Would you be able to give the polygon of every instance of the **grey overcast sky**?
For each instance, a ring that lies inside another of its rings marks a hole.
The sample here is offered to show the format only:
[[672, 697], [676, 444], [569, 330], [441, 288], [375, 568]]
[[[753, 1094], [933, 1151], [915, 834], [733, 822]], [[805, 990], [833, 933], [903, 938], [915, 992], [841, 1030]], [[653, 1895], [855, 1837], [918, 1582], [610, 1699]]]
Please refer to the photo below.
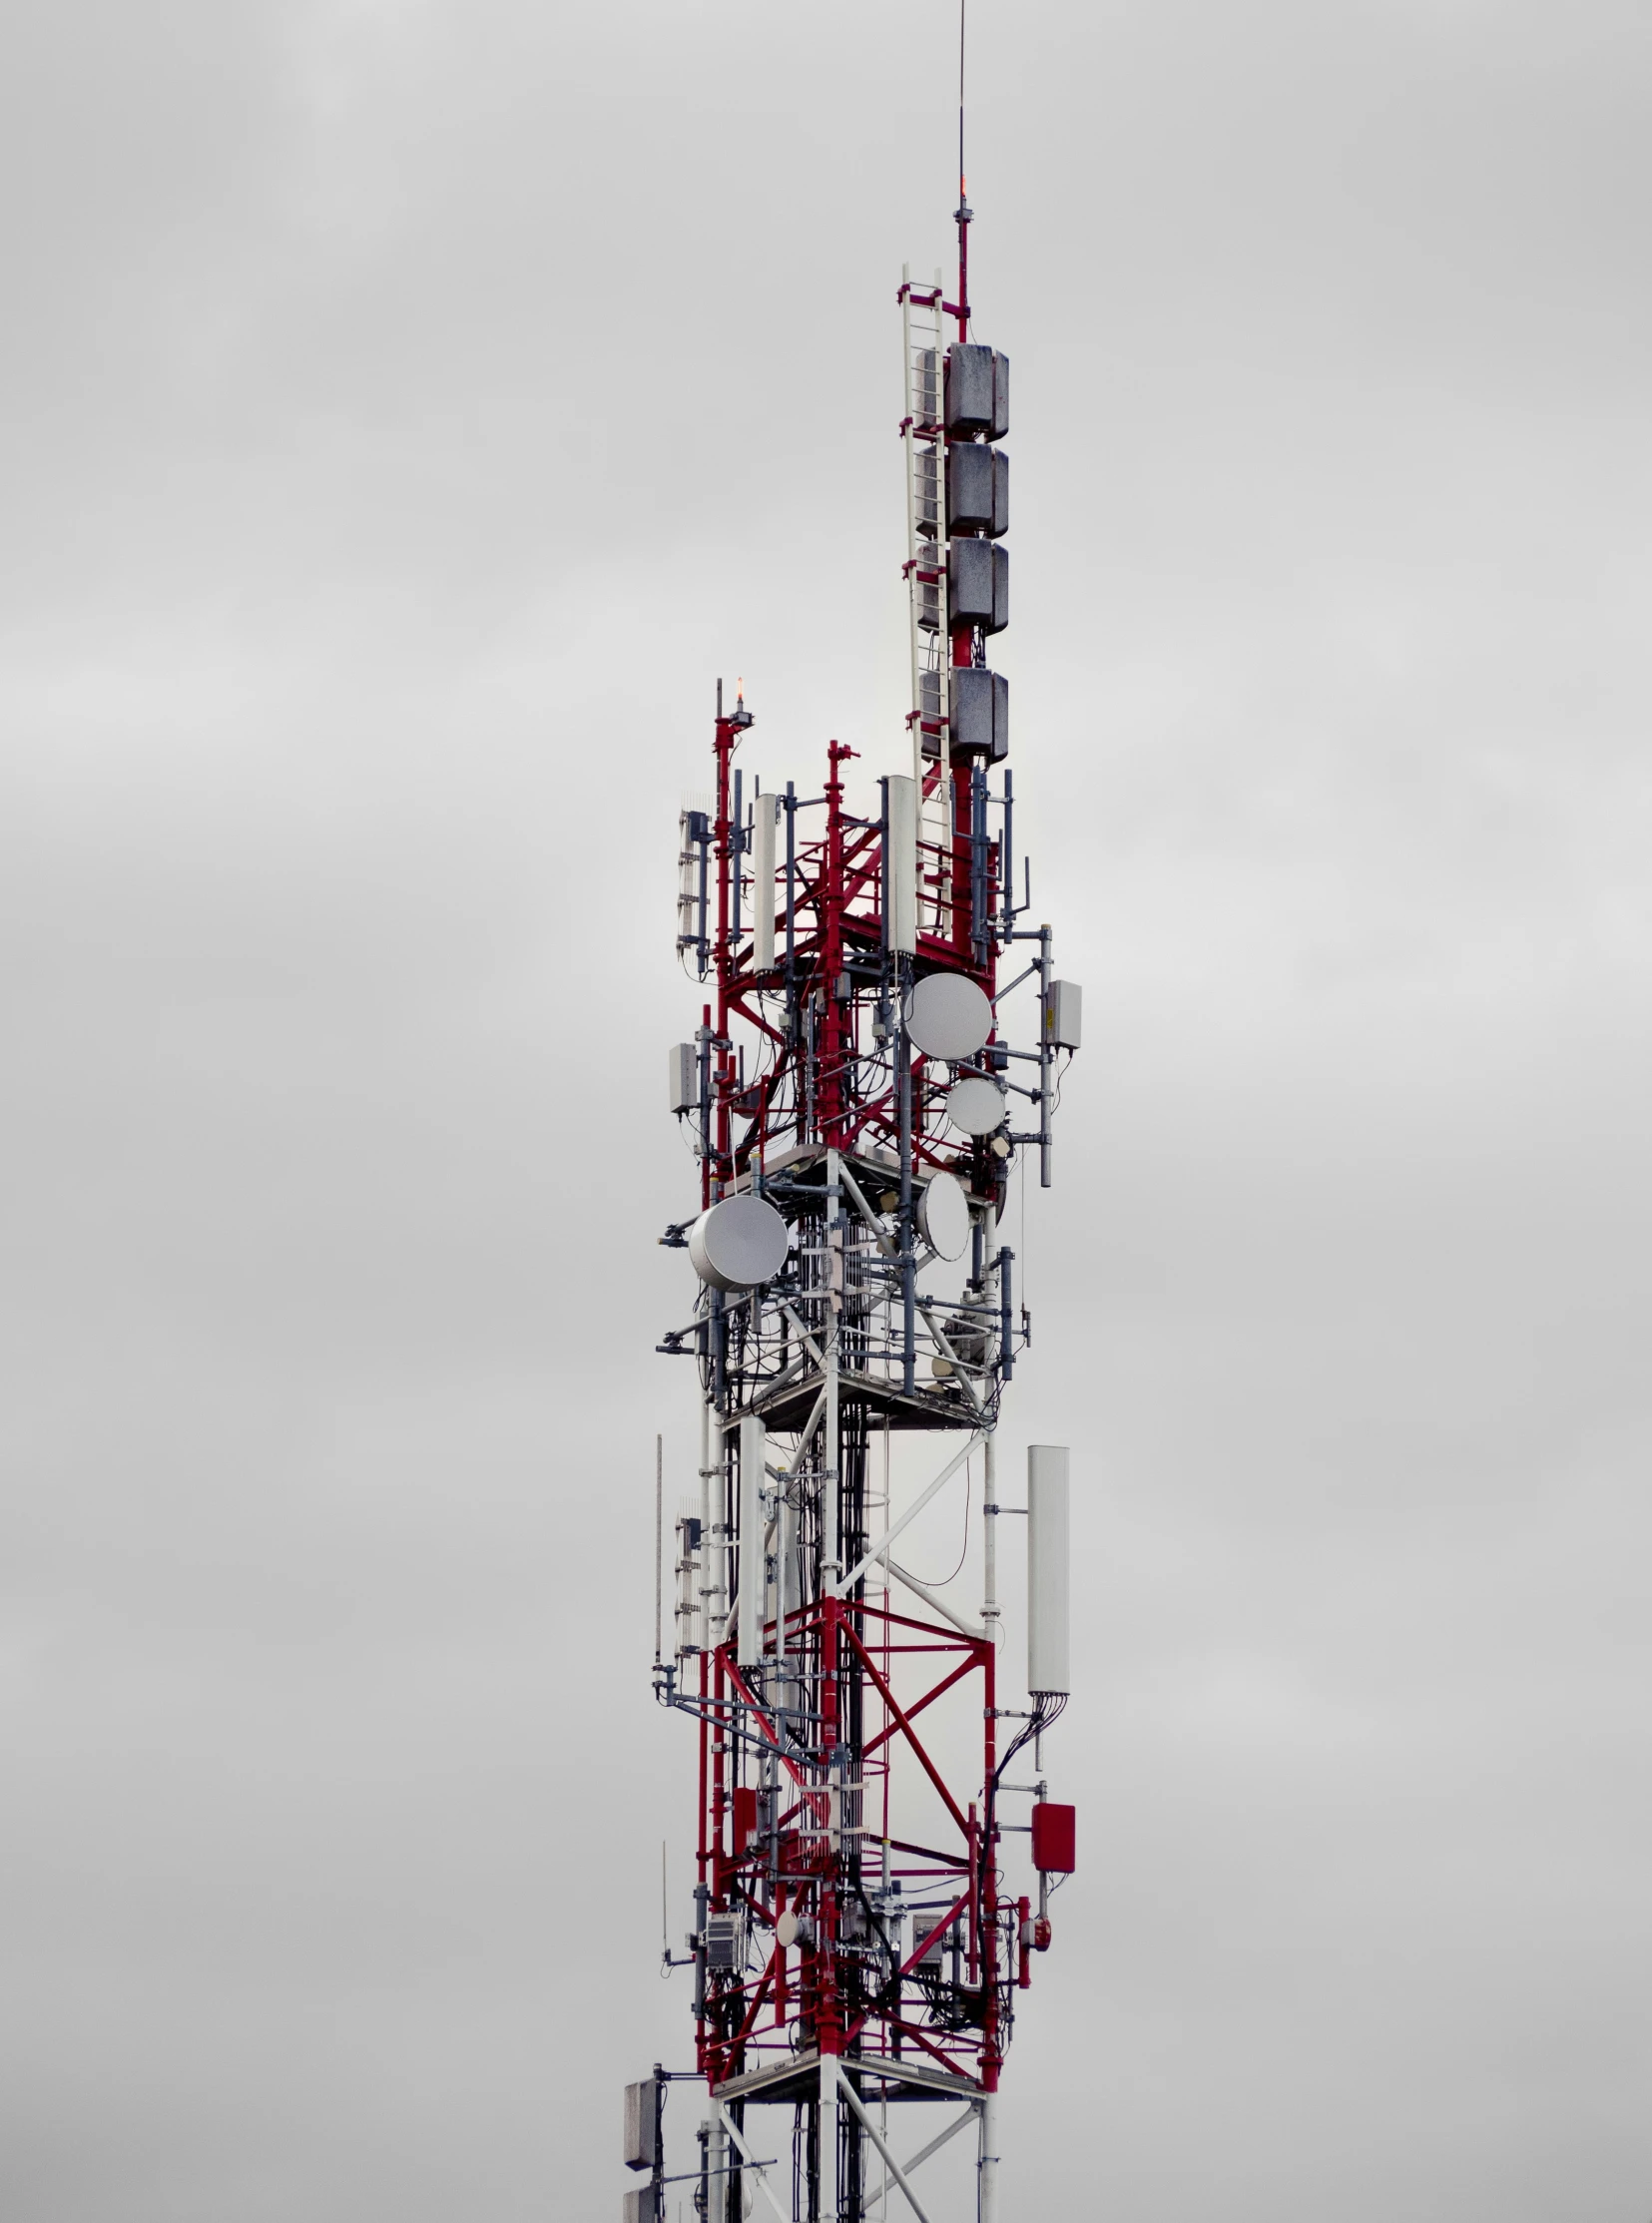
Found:
[[[658, 1843], [690, 1836], [689, 1738], [648, 1702], [653, 1434], [667, 1431], [673, 1501], [692, 1461], [690, 1386], [652, 1347], [684, 1310], [686, 1266], [653, 1242], [692, 1194], [660, 1075], [695, 1006], [671, 958], [676, 810], [704, 782], [714, 677], [745, 674], [764, 778], [813, 777], [828, 735], [892, 763], [900, 708], [897, 278], [948, 254], [955, 16], [942, 0], [74, 0], [12, 11], [0, 92], [7, 342], [0, 368], [7, 1390], [0, 1481], [0, 2211], [10, 2223], [511, 2223], [618, 2212], [617, 2087], [688, 2037], [687, 1992], [656, 1980]], [[1652, 17], [1643, 6], [1503, 0], [973, 0], [970, 159], [979, 331], [1015, 360], [1015, 762], [1039, 907], [1087, 996], [1088, 1043], [1064, 1102], [1058, 1193], [1027, 1211], [1036, 1350], [1016, 1382], [1011, 1432], [1075, 1445], [1083, 1682], [1052, 1754], [1084, 1851], [1009, 2064], [1006, 2212], [1178, 2223], [1643, 2223], [1652, 2210], [1652, 1634], [1650, 776]]]

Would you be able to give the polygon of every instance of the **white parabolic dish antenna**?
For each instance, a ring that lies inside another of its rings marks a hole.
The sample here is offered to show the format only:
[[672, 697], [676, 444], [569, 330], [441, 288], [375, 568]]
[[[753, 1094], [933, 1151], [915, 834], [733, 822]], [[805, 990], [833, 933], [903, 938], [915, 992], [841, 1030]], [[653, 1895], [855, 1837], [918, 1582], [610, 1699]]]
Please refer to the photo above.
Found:
[[778, 1211], [761, 1198], [737, 1194], [709, 1207], [688, 1231], [688, 1246], [692, 1263], [703, 1281], [726, 1292], [750, 1289], [773, 1278], [783, 1266], [789, 1247], [788, 1226]]
[[913, 1043], [926, 1056], [953, 1062], [971, 1057], [984, 1045], [993, 1025], [993, 1005], [977, 983], [958, 973], [933, 973], [917, 981], [907, 996], [905, 1010], [907, 1031]]
[[936, 1172], [929, 1180], [921, 1196], [918, 1213], [920, 1230], [930, 1249], [942, 1260], [954, 1261], [960, 1258], [969, 1244], [971, 1224], [967, 1197], [960, 1183], [948, 1172]]
[[982, 1077], [970, 1076], [958, 1081], [946, 1095], [944, 1106], [946, 1116], [951, 1123], [970, 1135], [982, 1136], [992, 1133], [1002, 1124], [1005, 1114], [1005, 1099], [993, 1082]]

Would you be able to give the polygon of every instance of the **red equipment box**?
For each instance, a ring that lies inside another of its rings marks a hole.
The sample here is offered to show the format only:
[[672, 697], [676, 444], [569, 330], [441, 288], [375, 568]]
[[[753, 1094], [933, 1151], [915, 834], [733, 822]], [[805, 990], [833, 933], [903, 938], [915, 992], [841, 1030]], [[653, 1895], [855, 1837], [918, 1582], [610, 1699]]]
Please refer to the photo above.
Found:
[[1034, 1804], [1031, 1811], [1031, 1847], [1033, 1867], [1042, 1872], [1068, 1874], [1075, 1870], [1076, 1811], [1073, 1806], [1041, 1801]]

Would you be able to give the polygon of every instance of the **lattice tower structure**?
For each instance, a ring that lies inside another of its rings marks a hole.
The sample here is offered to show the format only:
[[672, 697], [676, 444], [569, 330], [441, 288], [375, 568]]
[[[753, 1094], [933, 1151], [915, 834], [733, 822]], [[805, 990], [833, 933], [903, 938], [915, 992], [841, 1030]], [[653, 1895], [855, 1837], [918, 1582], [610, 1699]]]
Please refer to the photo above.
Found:
[[[689, 2182], [703, 2223], [735, 2223], [756, 2206], [788, 2223], [858, 2223], [903, 2205], [929, 2223], [916, 2168], [959, 2132], [974, 2129], [973, 2213], [997, 2217], [997, 2093], [1018, 1999], [1050, 1938], [1049, 1891], [1073, 1866], [1073, 1810], [1048, 1799], [1041, 1743], [1067, 1698], [1067, 1450], [1033, 1446], [1025, 1505], [999, 1505], [995, 1438], [1003, 1396], [1032, 1332], [1003, 1230], [1010, 1182], [1024, 1153], [1048, 1188], [1059, 1079], [1080, 1041], [1078, 988], [1055, 976], [1052, 928], [1029, 922], [1030, 874], [1017, 901], [1007, 682], [989, 667], [987, 643], [1008, 618], [1008, 359], [970, 336], [966, 203], [959, 204], [959, 293], [901, 282], [912, 768], [849, 792], [854, 749], [831, 740], [821, 792], [763, 786], [743, 692], [714, 718], [715, 804], [683, 813], [677, 949], [705, 990], [698, 1032], [671, 1052], [671, 1110], [696, 1140], [700, 1207], [663, 1238], [689, 1252], [699, 1280], [693, 1314], [659, 1348], [694, 1360], [700, 1391], [698, 1490], [676, 1525], [673, 1642], [656, 1641], [656, 1696], [694, 1719], [700, 1744], [695, 1914], [684, 1962], [694, 1970], [695, 2068], [656, 2071], [628, 2091], [629, 2223], [665, 2217], [670, 2187]], [[903, 1566], [895, 1548], [914, 1518], [978, 1477], [984, 1508], [967, 1571], [980, 1607], [966, 1609]], [[1002, 1514], [1027, 1513], [1028, 1703], [1001, 1707], [997, 1538]], [[707, 2093], [694, 2165], [667, 2167], [664, 2100], [680, 2075]], [[891, 1446], [927, 1442], [923, 1484], [891, 1501]], [[914, 2142], [890, 2126], [914, 2109], [933, 2133]], [[1029, 1747], [1033, 1782], [1010, 1784], [1005, 1770]]]

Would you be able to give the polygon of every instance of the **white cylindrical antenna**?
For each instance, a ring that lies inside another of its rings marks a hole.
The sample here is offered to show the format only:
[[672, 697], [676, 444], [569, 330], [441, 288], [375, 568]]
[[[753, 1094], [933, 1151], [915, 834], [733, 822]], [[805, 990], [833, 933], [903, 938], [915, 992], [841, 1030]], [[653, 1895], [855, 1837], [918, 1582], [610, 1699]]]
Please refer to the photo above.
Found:
[[756, 972], [770, 971], [776, 962], [776, 838], [781, 798], [775, 795], [759, 795], [754, 805], [753, 890], [753, 965]]
[[888, 838], [886, 892], [888, 911], [888, 947], [896, 953], [914, 954], [917, 946], [917, 785], [909, 776], [890, 776], [887, 781]]
[[1027, 1510], [1028, 1644], [1027, 1689], [1034, 1695], [1070, 1693], [1069, 1628], [1069, 1452], [1066, 1446], [1035, 1444], [1028, 1446]]
[[762, 1419], [748, 1415], [740, 1425], [740, 1457], [737, 1657], [742, 1667], [761, 1663], [763, 1651], [766, 1560], [762, 1486], [766, 1462], [767, 1432]]

